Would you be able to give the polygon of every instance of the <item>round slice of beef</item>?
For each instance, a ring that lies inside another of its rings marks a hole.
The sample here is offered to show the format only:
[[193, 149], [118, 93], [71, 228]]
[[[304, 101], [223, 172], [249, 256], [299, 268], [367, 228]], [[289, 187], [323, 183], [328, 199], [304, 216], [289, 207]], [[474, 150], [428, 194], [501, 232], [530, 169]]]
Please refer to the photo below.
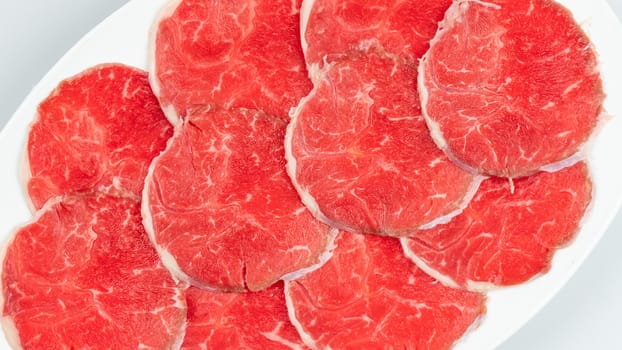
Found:
[[448, 349], [470, 329], [475, 326], [485, 312], [485, 298], [483, 294], [455, 289], [444, 286], [415, 266], [403, 256], [398, 239], [341, 232], [337, 239], [333, 258], [321, 268], [297, 280], [285, 282], [285, 292], [290, 318], [307, 345], [315, 349]]
[[553, 173], [543, 172], [514, 180], [513, 185], [505, 178], [491, 178], [484, 181], [474, 198], [463, 212], [448, 223], [429, 230], [418, 231], [411, 237], [401, 239], [407, 256], [428, 273], [450, 286], [475, 290], [482, 290], [521, 283], [548, 271], [555, 251], [569, 243], [575, 236], [591, 200], [592, 188], [586, 164], [582, 162]]
[[226, 293], [212, 292], [193, 287], [189, 288], [187, 292], [188, 314], [188, 322], [185, 338], [181, 349], [185, 350], [214, 349], [283, 349], [300, 350], [307, 349], [288, 317], [282, 282], [279, 282], [262, 291], [245, 293]]
[[596, 55], [588, 38], [567, 9], [551, 0], [514, 1], [510, 0], [470, 1], [454, 1], [448, 11], [419, 68], [419, 89], [424, 115], [436, 143], [456, 162], [470, 171], [511, 178], [529, 175], [548, 165], [563, 166], [558, 164], [577, 153], [597, 125], [604, 97]]
[[27, 189], [33, 206], [38, 210], [50, 198], [68, 193], [86, 191], [96, 188], [112, 187], [139, 200], [150, 161], [163, 150], [173, 131], [172, 127], [167, 121], [149, 85], [146, 72], [119, 64], [106, 64], [93, 67], [64, 81], [39, 105], [36, 119], [31, 126], [27, 143], [26, 164]]
[[230, 291], [261, 290], [278, 280], [322, 263], [329, 257], [328, 249], [334, 235], [330, 227], [317, 221], [301, 202], [286, 173], [283, 143], [286, 123], [261, 111], [234, 109], [232, 110], [198, 111], [177, 125], [175, 133], [167, 148], [152, 164], [143, 195], [143, 213], [146, 229], [168, 268], [179, 278], [200, 287]]
[[287, 121], [289, 110], [311, 89], [300, 44], [299, 15], [300, 0], [253, 1], [237, 0], [231, 1], [179, 0], [172, 1], [163, 9], [152, 30], [150, 49], [150, 81], [170, 121], [176, 123], [187, 115], [191, 109], [197, 106], [213, 105], [224, 108], [239, 107], [261, 110]]
[[11, 343], [24, 349], [177, 349], [183, 340], [186, 318], [185, 290], [178, 287], [153, 248], [141, 223], [140, 206], [137, 201], [99, 193], [60, 197], [50, 201], [38, 212], [32, 222], [20, 228], [6, 247], [2, 267], [2, 325]]
[[479, 179], [455, 165], [438, 149], [430, 137], [419, 107], [415, 83], [416, 67], [402, 64], [394, 60], [370, 55], [341, 60], [326, 67], [320, 80], [310, 95], [303, 99], [297, 108], [289, 125], [285, 143], [289, 174], [303, 201], [315, 216], [332, 226], [352, 231], [394, 236], [404, 236], [421, 227], [432, 226], [458, 213], [466, 204], [479, 184]]

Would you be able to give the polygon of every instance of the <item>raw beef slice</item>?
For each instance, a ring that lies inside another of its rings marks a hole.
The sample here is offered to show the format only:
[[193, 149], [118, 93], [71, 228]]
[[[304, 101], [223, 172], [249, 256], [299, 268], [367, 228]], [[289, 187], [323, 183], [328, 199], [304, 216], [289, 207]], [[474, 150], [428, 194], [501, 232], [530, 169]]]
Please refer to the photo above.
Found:
[[447, 219], [461, 210], [476, 190], [479, 180], [472, 175], [456, 166], [436, 147], [430, 137], [419, 108], [414, 79], [415, 67], [400, 64], [393, 60], [370, 55], [337, 62], [326, 67], [320, 80], [310, 95], [303, 99], [293, 115], [285, 142], [289, 174], [307, 207], [321, 220], [335, 227], [352, 231], [394, 236], [403, 236], [424, 225], [433, 225]]
[[512, 178], [531, 174], [544, 166], [562, 161], [576, 153], [595, 128], [604, 97], [595, 54], [587, 37], [574, 21], [570, 12], [557, 3], [547, 0], [514, 1], [510, 0], [472, 1], [455, 1], [448, 12], [420, 65], [419, 78], [419, 90], [425, 118], [436, 142], [452, 159], [471, 171]]
[[37, 117], [30, 130], [27, 146], [26, 164], [27, 190], [34, 207], [39, 210], [49, 198], [73, 192], [87, 191], [99, 187], [113, 187], [139, 199], [150, 161], [163, 150], [173, 130], [161, 111], [157, 100], [150, 89], [146, 72], [118, 64], [106, 64], [94, 67], [64, 81], [39, 105]]
[[77, 196], [67, 196], [49, 201], [37, 214], [33, 222], [20, 228], [7, 247], [2, 264], [3, 327], [12, 344], [27, 349], [125, 349], [129, 348], [170, 349], [178, 348], [183, 338], [186, 316], [185, 291], [177, 287], [167, 270], [163, 267], [141, 224], [140, 207], [136, 201], [99, 193]]
[[179, 278], [197, 286], [228, 291], [261, 290], [291, 273], [320, 264], [329, 257], [328, 249], [333, 235], [330, 228], [314, 219], [301, 202], [286, 173], [283, 143], [286, 123], [259, 111], [235, 109], [234, 110], [198, 111], [188, 117], [176, 127], [175, 135], [162, 155], [155, 159], [150, 169], [143, 198], [143, 213], [146, 227], [166, 266]]
[[174, 124], [196, 106], [213, 105], [225, 108], [240, 107], [261, 110], [288, 121], [288, 112], [311, 88], [300, 46], [299, 19], [300, 0], [253, 1], [239, 0], [229, 1], [177, 0], [170, 2], [157, 19], [152, 34], [150, 51], [150, 81], [169, 119]]
[[330, 62], [337, 58], [354, 51], [366, 52], [371, 49], [379, 49], [413, 63], [423, 55], [428, 48], [428, 44], [436, 31], [438, 22], [442, 20], [444, 13], [451, 4], [452, 0], [376, 0], [363, 2], [356, 0], [304, 0], [301, 11], [302, 35], [302, 45], [306, 61], [310, 68], [315, 65], [320, 66], [324, 60]]
[[216, 293], [192, 287], [187, 290], [188, 316], [188, 324], [182, 350], [214, 349], [307, 349], [296, 330], [290, 322], [286, 308], [282, 281], [262, 291], [245, 293]]
[[403, 238], [402, 243], [406, 253], [419, 267], [449, 286], [478, 290], [521, 283], [547, 271], [550, 267], [552, 257], [556, 250], [570, 242], [578, 231], [580, 222], [591, 200], [591, 185], [586, 164], [582, 162], [554, 173], [541, 172], [531, 176], [514, 180], [514, 193], [511, 192], [510, 183], [502, 178], [491, 178], [484, 181], [474, 198], [463, 212], [449, 223], [415, 233], [411, 238]]
[[297, 280], [285, 282], [285, 292], [290, 318], [307, 345], [315, 349], [447, 349], [472, 327], [485, 312], [485, 295], [446, 287], [411, 264], [402, 254], [398, 240], [390, 238], [341, 232], [337, 239], [333, 258], [321, 268]]

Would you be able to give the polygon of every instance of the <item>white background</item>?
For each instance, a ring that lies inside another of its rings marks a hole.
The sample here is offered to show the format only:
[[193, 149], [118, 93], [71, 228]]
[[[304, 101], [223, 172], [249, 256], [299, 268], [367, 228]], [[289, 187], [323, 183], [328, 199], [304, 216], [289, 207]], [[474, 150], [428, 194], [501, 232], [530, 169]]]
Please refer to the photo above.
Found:
[[[588, 349], [622, 349], [622, 213], [619, 213], [600, 243], [576, 274], [551, 302], [521, 330], [499, 348], [503, 350], [545, 349], [581, 350]], [[128, 1], [125, 0], [0, 0], [0, 128], [4, 126], [29, 91], [67, 50], [89, 30]], [[622, 0], [608, 0], [618, 17], [622, 19]], [[12, 152], [15, 150], [1, 150], [1, 152]], [[610, 98], [622, 98], [622, 96], [610, 96]], [[618, 41], [622, 46], [622, 37]]]

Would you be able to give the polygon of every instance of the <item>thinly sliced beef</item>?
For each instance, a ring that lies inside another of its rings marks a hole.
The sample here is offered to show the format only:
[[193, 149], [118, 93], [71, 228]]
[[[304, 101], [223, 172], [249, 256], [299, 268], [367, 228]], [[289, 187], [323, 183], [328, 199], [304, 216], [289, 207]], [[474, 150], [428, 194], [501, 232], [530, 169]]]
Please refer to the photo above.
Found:
[[173, 349], [178, 347], [183, 339], [186, 317], [185, 291], [179, 288], [161, 263], [147, 236], [141, 223], [140, 206], [138, 201], [98, 193], [75, 196], [67, 196], [50, 201], [37, 213], [34, 221], [20, 228], [8, 245], [2, 262], [3, 328], [14, 344], [26, 349], [121, 349], [128, 348]]
[[490, 178], [482, 183], [478, 192], [465, 211], [448, 223], [431, 229], [417, 232], [410, 238], [403, 238], [402, 243], [406, 253], [418, 266], [447, 285], [475, 290], [482, 290], [521, 283], [549, 270], [554, 251], [570, 242], [578, 231], [580, 222], [591, 200], [592, 189], [586, 164], [582, 162], [554, 173], [543, 172], [515, 180], [513, 192], [508, 181], [502, 178]]
[[326, 68], [312, 93], [303, 99], [293, 115], [285, 142], [289, 174], [304, 202], [317, 218], [336, 227], [353, 231], [395, 236], [404, 236], [425, 225], [433, 225], [447, 219], [461, 210], [476, 190], [479, 180], [474, 176], [454, 165], [433, 143], [420, 111], [414, 79], [415, 67], [389, 59], [370, 55], [345, 59]]
[[302, 45], [308, 66], [321, 66], [324, 61], [331, 62], [351, 52], [363, 52], [380, 50], [413, 63], [428, 50], [428, 43], [436, 31], [438, 22], [442, 20], [443, 15], [452, 2], [451, 0], [376, 0], [363, 2], [355, 0], [305, 0], [301, 11], [302, 35]]
[[37, 117], [30, 130], [27, 147], [27, 190], [33, 205], [37, 210], [50, 198], [72, 192], [88, 191], [94, 188], [112, 187], [138, 199], [143, 187], [143, 182], [151, 160], [165, 148], [166, 142], [174, 130], [167, 121], [149, 85], [146, 72], [119, 64], [107, 64], [94, 67], [64, 81], [39, 105]]
[[229, 1], [182, 0], [171, 2], [162, 12], [153, 30], [150, 51], [150, 81], [169, 119], [174, 123], [188, 114], [188, 110], [198, 106], [212, 105], [224, 108], [239, 107], [262, 110], [283, 120], [288, 120], [288, 111], [311, 89], [300, 45], [299, 22], [300, 0], [254, 1], [237, 0]]
[[246, 293], [216, 293], [192, 287], [187, 290], [188, 312], [188, 324], [182, 350], [214, 349], [296, 349], [301, 350], [307, 348], [302, 341], [296, 330], [289, 320], [284, 295], [282, 281], [262, 291]]
[[485, 311], [485, 298], [482, 294], [454, 289], [444, 286], [417, 268], [402, 255], [398, 240], [389, 238], [343, 232], [338, 236], [333, 258], [324, 266], [300, 279], [285, 283], [285, 293], [290, 317], [306, 344], [315, 349], [447, 349], [475, 324]]
[[512, 178], [532, 174], [544, 166], [560, 162], [575, 154], [593, 131], [598, 121], [604, 99], [596, 55], [587, 36], [573, 19], [571, 13], [556, 2], [548, 0], [534, 0], [524, 1], [502, 0], [478, 1], [461, 0], [455, 2], [449, 10], [420, 66], [419, 89], [424, 115], [437, 145], [455, 161], [471, 171]]
[[166, 151], [153, 162], [147, 179], [143, 200], [143, 213], [146, 227], [166, 266], [178, 277], [200, 287], [232, 291], [264, 289], [279, 279], [288, 277], [300, 270], [312, 268], [324, 262], [329, 256], [328, 249], [334, 235], [329, 227], [315, 220], [301, 202], [286, 173], [283, 141], [286, 123], [260, 111], [233, 109], [235, 110], [197, 111], [177, 125], [175, 134]]

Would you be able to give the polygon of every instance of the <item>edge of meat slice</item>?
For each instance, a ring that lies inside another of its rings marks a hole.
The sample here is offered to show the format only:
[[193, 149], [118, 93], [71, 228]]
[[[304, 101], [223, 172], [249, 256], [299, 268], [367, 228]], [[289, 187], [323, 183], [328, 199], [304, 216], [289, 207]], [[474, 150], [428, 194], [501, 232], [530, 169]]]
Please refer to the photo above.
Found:
[[[2, 289], [1, 277], [3, 273], [4, 264], [3, 263], [5, 259], [8, 248], [13, 242], [17, 233], [21, 226], [14, 228], [12, 233], [1, 243], [0, 252], [0, 326], [4, 333], [6, 339], [11, 348], [18, 350], [23, 349], [19, 336], [17, 328], [14, 321], [11, 317], [3, 315], [4, 303], [5, 303], [4, 294], [1, 289]], [[34, 216], [22, 225], [28, 225], [36, 222], [51, 203], [56, 201], [59, 199], [50, 199], [43, 207], [38, 210], [36, 210]], [[33, 207], [30, 209], [34, 209], [34, 205]]]
[[[305, 62], [309, 78], [314, 85], [313, 89], [315, 89], [315, 84], [321, 80], [322, 70], [322, 65], [316, 62], [312, 63], [308, 63], [307, 52], [309, 45], [306, 39], [305, 33], [307, 28], [309, 18], [315, 2], [315, 0], [303, 0], [301, 5], [300, 12], [300, 42], [302, 49], [303, 55], [305, 58]], [[295, 107], [290, 110], [290, 116], [291, 118]], [[324, 61], [324, 67], [328, 65], [328, 62]], [[312, 93], [310, 91], [309, 95]], [[306, 95], [303, 99], [307, 97]]]
[[[413, 252], [408, 246], [408, 237], [401, 237], [400, 242], [404, 255], [413, 262], [416, 266], [422, 270], [427, 274], [440, 282], [444, 285], [451, 288], [460, 289], [462, 288], [455, 280], [448, 276], [431, 267]], [[494, 288], [494, 285], [487, 283], [481, 285], [482, 288], [472, 288], [465, 288], [469, 290], [482, 291], [486, 291]]]
[[0, 323], [6, 339], [10, 346], [14, 349], [23, 349], [19, 336], [19, 334], [13, 318], [7, 315], [3, 315], [4, 305], [5, 301], [3, 292], [1, 275], [3, 275], [4, 263], [8, 247], [12, 244], [16, 237], [19, 230], [23, 227], [36, 223], [44, 213], [48, 211], [54, 204], [60, 202], [62, 199], [62, 195], [49, 200], [39, 209], [31, 208], [34, 213], [33, 217], [13, 229], [13, 231], [4, 242], [1, 242], [2, 245], [0, 249]]
[[168, 141], [164, 151], [153, 159], [149, 167], [142, 193], [141, 210], [143, 225], [152, 244], [159, 256], [164, 266], [169, 270], [176, 281], [184, 281], [190, 284], [206, 290], [217, 292], [218, 289], [206, 285], [195, 280], [181, 270], [177, 262], [170, 252], [159, 245], [155, 236], [154, 224], [150, 209], [149, 190], [147, 184], [152, 181], [155, 168], [159, 160], [172, 146], [174, 141], [183, 131], [181, 126], [183, 123], [181, 120], [175, 124], [173, 136]]
[[432, 47], [444, 36], [445, 28], [451, 23], [455, 21], [460, 15], [460, 11], [459, 4], [470, 0], [464, 1], [455, 1], [446, 12], [443, 19], [438, 26], [438, 30], [434, 36], [429, 42], [430, 48], [420, 59], [417, 77], [417, 87], [421, 103], [421, 111], [424, 118], [429, 129], [431, 137], [435, 143], [455, 164], [468, 171], [475, 174], [479, 173], [477, 169], [469, 165], [460, 159], [450, 150], [441, 130], [440, 125], [430, 117], [427, 111], [429, 96], [428, 90], [425, 85], [426, 81], [424, 78], [425, 72], [425, 65]]
[[321, 254], [317, 263], [308, 267], [297, 270], [286, 274], [281, 277], [280, 280], [285, 281], [292, 281], [300, 278], [320, 268], [325, 264], [332, 258], [334, 249], [337, 247], [335, 241], [340, 231], [337, 228], [331, 227], [329, 234], [329, 240], [324, 252]]
[[[156, 96], [160, 96], [161, 89], [159, 80], [156, 73], [156, 61], [155, 57], [156, 49], [156, 42], [160, 20], [171, 17], [183, 0], [169, 0], [160, 10], [153, 21], [149, 30], [148, 45], [148, 55], [147, 64], [148, 78], [153, 91]], [[160, 105], [166, 117], [171, 124], [175, 125], [181, 122], [181, 116], [178, 115], [172, 103], [166, 106]]]
[[[28, 148], [26, 144], [22, 149], [22, 153], [18, 171], [18, 175], [21, 191], [25, 199], [26, 204], [31, 214], [32, 213], [36, 213], [38, 210], [29, 195], [28, 190], [28, 185], [29, 181], [32, 176], [28, 154]], [[1, 273], [1, 267], [0, 270]]]
[[[310, 14], [314, 4], [315, 0], [303, 0], [301, 4], [300, 11], [300, 35], [302, 51], [306, 61], [307, 52], [309, 45], [306, 39], [305, 34]], [[309, 72], [310, 74], [310, 69]]]
[[[432, 119], [428, 112], [429, 92], [426, 86], [425, 71], [426, 63], [434, 45], [442, 39], [448, 30], [457, 19], [462, 15], [461, 4], [472, 2], [485, 7], [500, 9], [501, 5], [490, 2], [475, 0], [456, 0], [449, 8], [446, 12], [443, 20], [439, 23], [438, 30], [434, 36], [430, 41], [430, 49], [421, 57], [417, 77], [417, 86], [421, 103], [422, 114], [430, 131], [430, 134], [435, 143], [455, 164], [468, 171], [475, 174], [483, 174], [483, 170], [466, 162], [457, 155], [451, 150], [438, 122]], [[577, 146], [575, 151], [558, 160], [539, 166], [538, 168], [515, 174], [495, 173], [484, 171], [486, 175], [491, 175], [512, 178], [516, 178], [524, 176], [528, 176], [539, 171], [546, 171], [550, 172], [555, 171], [571, 166], [579, 161], [586, 159], [588, 150], [592, 141], [605, 120], [606, 113], [602, 108], [602, 100], [600, 114], [596, 118], [596, 125], [591, 131], [586, 140]], [[560, 7], [571, 15], [570, 11], [555, 1], [550, 1]]]
[[318, 88], [315, 84], [313, 90], [306, 96], [302, 98], [298, 106], [295, 107], [290, 113], [291, 120], [287, 127], [284, 140], [285, 157], [287, 161], [286, 166], [287, 173], [291, 180], [292, 184], [300, 196], [301, 200], [303, 203], [317, 219], [329, 225], [341, 229], [345, 229], [328, 219], [320, 209], [318, 204], [313, 196], [311, 196], [309, 192], [304, 190], [297, 181], [296, 176], [297, 161], [293, 154], [292, 146], [293, 142], [293, 130], [300, 114], [300, 110], [313, 96]]

